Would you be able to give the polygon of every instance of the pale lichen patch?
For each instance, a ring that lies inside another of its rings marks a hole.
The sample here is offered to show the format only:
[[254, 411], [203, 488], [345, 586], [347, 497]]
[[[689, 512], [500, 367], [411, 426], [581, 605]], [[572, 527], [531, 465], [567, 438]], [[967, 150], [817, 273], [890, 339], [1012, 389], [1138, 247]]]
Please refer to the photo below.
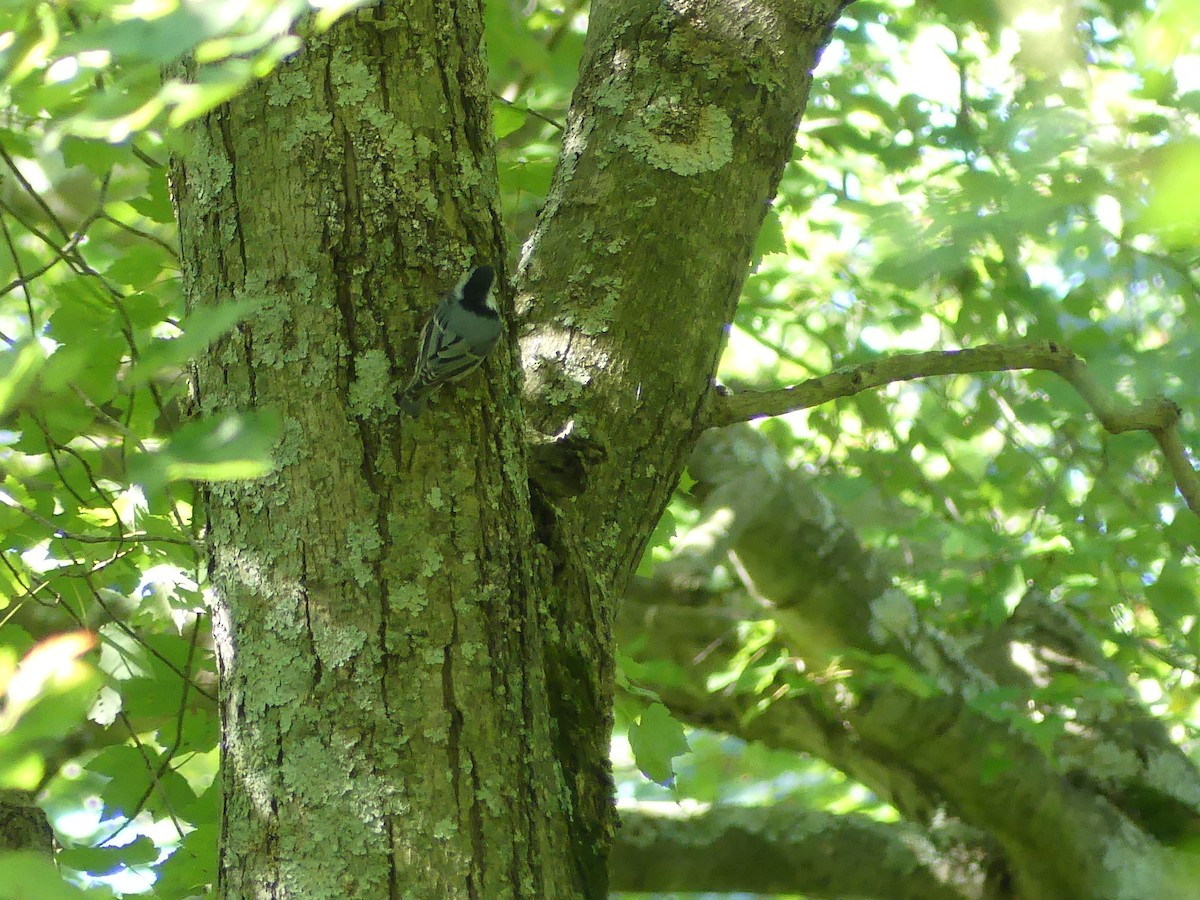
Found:
[[650, 165], [682, 175], [690, 175], [719, 170], [732, 159], [733, 135], [732, 122], [726, 112], [715, 105], [691, 106], [674, 97], [662, 97], [650, 102], [625, 129], [620, 138], [622, 145], [632, 152], [640, 154]]

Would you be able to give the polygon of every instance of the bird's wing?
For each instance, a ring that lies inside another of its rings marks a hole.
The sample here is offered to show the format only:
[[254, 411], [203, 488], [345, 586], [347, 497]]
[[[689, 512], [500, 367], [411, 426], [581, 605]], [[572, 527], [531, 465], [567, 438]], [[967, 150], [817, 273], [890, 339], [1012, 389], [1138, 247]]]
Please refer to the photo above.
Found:
[[481, 359], [466, 342], [456, 336], [449, 326], [447, 309], [440, 305], [427, 322], [423, 330], [417, 359], [420, 367], [414, 376], [413, 385], [423, 387], [455, 380], [467, 374], [477, 366]]

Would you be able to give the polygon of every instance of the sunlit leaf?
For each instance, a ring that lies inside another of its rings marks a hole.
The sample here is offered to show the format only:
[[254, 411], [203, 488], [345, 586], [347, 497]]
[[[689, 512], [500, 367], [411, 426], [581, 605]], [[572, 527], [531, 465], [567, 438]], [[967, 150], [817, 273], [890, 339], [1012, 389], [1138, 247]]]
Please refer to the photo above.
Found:
[[660, 784], [666, 784], [673, 778], [672, 759], [688, 752], [689, 748], [681, 723], [672, 718], [665, 706], [657, 703], [649, 706], [629, 729], [629, 741], [639, 768], [651, 780]]
[[87, 893], [64, 881], [53, 860], [37, 853], [24, 851], [20, 852], [0, 852], [0, 900], [24, 900], [35, 897], [39, 900], [77, 900], [94, 896], [92, 892]]
[[278, 416], [267, 411], [251, 414], [235, 414], [216, 419], [191, 422], [180, 427], [160, 451], [136, 456], [130, 461], [131, 477], [151, 488], [180, 479], [219, 481], [261, 477], [273, 470], [272, 448], [279, 435], [281, 424]]
[[159, 852], [148, 838], [141, 837], [121, 846], [75, 847], [61, 850], [56, 859], [65, 867], [88, 872], [97, 876], [111, 873], [126, 867], [151, 863], [158, 857]]
[[45, 359], [45, 351], [36, 341], [25, 341], [0, 356], [0, 415], [5, 414], [19, 402], [32, 385], [37, 374]]

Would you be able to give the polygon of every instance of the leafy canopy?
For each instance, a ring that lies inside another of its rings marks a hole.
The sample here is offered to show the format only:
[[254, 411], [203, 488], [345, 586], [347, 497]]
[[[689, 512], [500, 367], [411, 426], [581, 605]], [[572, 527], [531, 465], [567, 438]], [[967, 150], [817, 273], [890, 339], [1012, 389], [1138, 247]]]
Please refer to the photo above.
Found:
[[[0, 687], [8, 698], [0, 724], [0, 783], [41, 794], [77, 883], [184, 896], [211, 881], [215, 865], [217, 726], [191, 479], [250, 478], [269, 470], [273, 422], [249, 416], [177, 425], [186, 361], [235, 324], [246, 307], [197, 322], [184, 316], [166, 164], [182, 124], [228, 99], [300, 47], [304, 29], [324, 28], [352, 5], [257, 2], [45, 4], [28, 0], [0, 11], [0, 70], [8, 113], [0, 127], [0, 500]], [[1196, 273], [1200, 182], [1200, 50], [1190, 3], [1090, 2], [1075, 6], [944, 1], [930, 5], [860, 1], [849, 8], [820, 66], [796, 150], [762, 234], [721, 373], [730, 385], [770, 388], [893, 352], [1051, 338], [1083, 355], [1112, 394], [1133, 399], [1166, 393], [1184, 407], [1187, 443], [1197, 447], [1199, 290]], [[1197, 726], [1195, 592], [1200, 525], [1183, 506], [1148, 436], [1105, 437], [1077, 396], [1049, 376], [1013, 374], [908, 383], [758, 425], [790, 464], [808, 468], [932, 621], [959, 633], [999, 622], [1033, 582], [1086, 622], [1192, 754]], [[503, 209], [516, 247], [547, 191], [586, 30], [586, 4], [486, 4]], [[616, 756], [626, 797], [660, 792], [634, 766], [679, 798], [760, 802], [801, 789], [810, 805], [879, 808], [869, 794], [819, 764], [700, 731], [685, 735], [656, 700], [654, 685], [671, 680], [670, 666], [628, 667], [623, 671]], [[791, 661], [759, 652], [771, 635], [750, 621], [737, 630], [743, 649], [712, 689], [761, 696]], [[686, 482], [659, 530], [642, 572], [649, 576], [696, 513]], [[1039, 728], [1059, 728], [1076, 685], [1049, 685]], [[714, 589], [742, 591], [734, 567], [711, 573]], [[28, 877], [24, 860], [0, 865], [7, 878]]]

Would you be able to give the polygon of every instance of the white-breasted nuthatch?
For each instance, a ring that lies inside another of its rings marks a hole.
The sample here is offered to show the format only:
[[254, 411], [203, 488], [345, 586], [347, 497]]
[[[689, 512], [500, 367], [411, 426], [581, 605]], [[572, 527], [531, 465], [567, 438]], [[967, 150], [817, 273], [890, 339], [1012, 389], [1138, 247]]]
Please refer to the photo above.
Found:
[[495, 269], [489, 265], [482, 265], [475, 268], [440, 301], [423, 327], [412, 378], [397, 398], [400, 408], [415, 418], [420, 415], [429, 396], [444, 384], [459, 380], [475, 370], [497, 343], [502, 330], [499, 314], [491, 294], [495, 278]]

